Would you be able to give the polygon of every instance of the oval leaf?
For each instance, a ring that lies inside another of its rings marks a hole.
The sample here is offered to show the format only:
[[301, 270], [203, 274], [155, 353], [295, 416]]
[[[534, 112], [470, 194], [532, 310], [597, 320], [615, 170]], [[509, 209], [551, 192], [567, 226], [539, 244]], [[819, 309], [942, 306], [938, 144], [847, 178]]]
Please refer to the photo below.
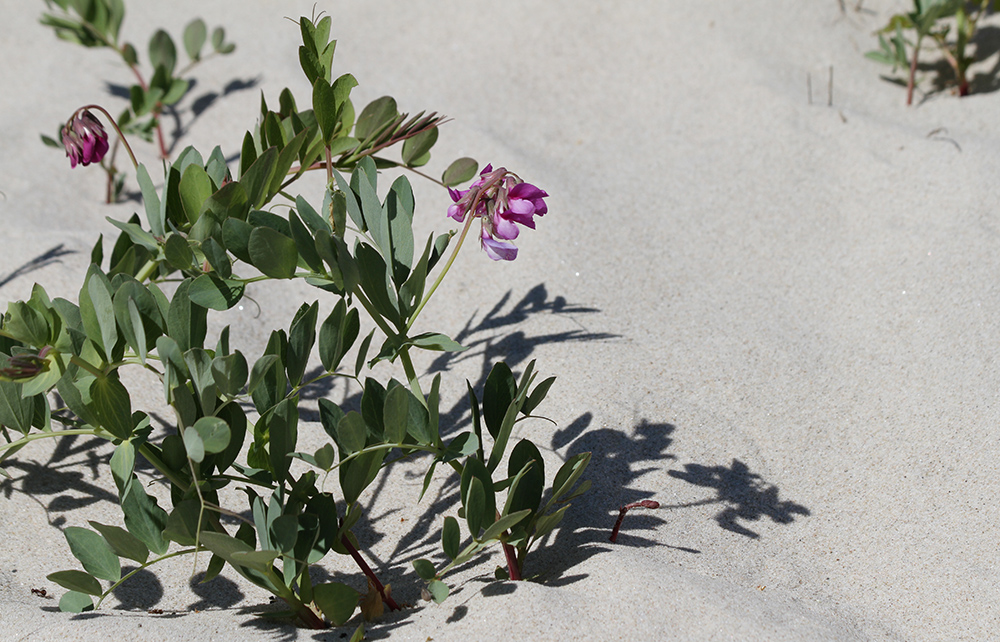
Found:
[[116, 582], [121, 579], [121, 566], [118, 557], [100, 534], [85, 528], [71, 526], [65, 529], [64, 533], [72, 553], [82, 564], [88, 573], [98, 578]]
[[343, 625], [353, 614], [359, 598], [359, 593], [345, 584], [331, 582], [313, 587], [313, 599], [322, 612], [324, 616], [337, 626]]
[[253, 265], [266, 275], [278, 279], [291, 279], [294, 275], [297, 264], [298, 256], [294, 240], [270, 228], [264, 227], [257, 227], [250, 235], [248, 245], [248, 253]]

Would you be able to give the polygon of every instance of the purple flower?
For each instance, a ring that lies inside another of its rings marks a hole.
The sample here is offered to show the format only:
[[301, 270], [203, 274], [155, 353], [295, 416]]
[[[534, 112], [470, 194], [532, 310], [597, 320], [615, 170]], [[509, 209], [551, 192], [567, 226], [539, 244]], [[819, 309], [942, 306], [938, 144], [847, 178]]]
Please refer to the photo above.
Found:
[[77, 112], [62, 130], [62, 141], [71, 162], [71, 167], [75, 168], [78, 163], [85, 166], [95, 162], [100, 162], [109, 150], [108, 137], [101, 123], [87, 110]]
[[467, 214], [474, 208], [473, 216], [481, 220], [481, 246], [492, 260], [514, 260], [517, 255], [517, 247], [507, 241], [517, 238], [519, 231], [518, 225], [535, 229], [534, 215], [543, 216], [547, 211], [547, 206], [543, 199], [549, 195], [544, 190], [524, 181], [504, 168], [493, 169], [489, 164], [481, 173], [479, 178], [468, 190], [460, 191], [448, 189], [454, 203], [448, 208], [448, 216], [459, 222], [464, 222]]

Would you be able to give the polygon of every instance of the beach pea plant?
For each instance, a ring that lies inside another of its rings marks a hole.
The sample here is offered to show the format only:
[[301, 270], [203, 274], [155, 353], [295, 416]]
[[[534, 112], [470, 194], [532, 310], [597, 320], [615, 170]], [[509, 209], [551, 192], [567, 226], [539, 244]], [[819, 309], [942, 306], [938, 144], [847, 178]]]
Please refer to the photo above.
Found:
[[[198, 17], [187, 24], [182, 35], [182, 47], [188, 61], [181, 68], [179, 64], [178, 48], [170, 34], [159, 28], [148, 41], [148, 63], [145, 71], [137, 47], [119, 38], [126, 11], [124, 0], [45, 0], [48, 11], [42, 14], [41, 23], [52, 28], [57, 38], [86, 47], [113, 51], [136, 81], [128, 88], [129, 104], [116, 118], [117, 125], [129, 136], [151, 142], [155, 136], [160, 158], [170, 158], [170, 147], [163, 133], [162, 116], [167, 110], [176, 116], [175, 107], [188, 92], [193, 83], [190, 74], [200, 63], [214, 56], [229, 54], [235, 50], [235, 45], [226, 41], [224, 27], [215, 27], [210, 34], [205, 22]], [[118, 201], [124, 186], [125, 175], [115, 163], [120, 139], [115, 139], [111, 144], [111, 154], [102, 151], [99, 158], [70, 156], [72, 165], [98, 163], [107, 176], [106, 203]], [[43, 135], [42, 140], [48, 145], [58, 148], [64, 147], [65, 135], [63, 131], [62, 140]]]
[[879, 49], [866, 53], [867, 58], [892, 66], [892, 71], [906, 70], [907, 105], [911, 105], [916, 81], [916, 75], [921, 47], [928, 39], [935, 44], [954, 75], [954, 86], [960, 96], [968, 95], [970, 88], [968, 69], [976, 61], [974, 40], [979, 22], [988, 12], [996, 11], [1000, 4], [999, 0], [978, 0], [972, 3], [965, 0], [913, 0], [913, 11], [893, 15], [885, 27], [878, 31]]
[[[494, 261], [510, 261], [518, 255], [513, 240], [547, 213], [547, 193], [506, 169], [459, 158], [441, 176], [453, 203], [439, 220], [460, 222], [462, 229], [416, 239], [413, 230], [415, 197], [404, 174], [386, 187], [379, 170], [420, 167], [428, 163], [443, 117], [435, 113], [403, 114], [391, 97], [378, 98], [356, 113], [350, 94], [357, 83], [351, 74], [332, 75], [335, 41], [330, 39], [331, 18], [300, 19], [299, 61], [312, 90], [303, 110], [288, 88], [280, 93], [276, 112], [262, 99], [259, 122], [245, 135], [235, 176], [218, 147], [206, 156], [189, 146], [165, 169], [158, 189], [145, 165], [135, 164], [145, 209], [126, 221], [108, 219], [119, 234], [108, 256], [98, 239], [76, 301], [51, 297], [36, 283], [28, 300], [9, 303], [0, 327], [0, 464], [34, 441], [88, 434], [114, 444], [108, 467], [118, 491], [122, 521], [64, 528], [67, 545], [83, 567], [53, 572], [47, 578], [65, 588], [59, 607], [72, 613], [94, 609], [133, 574], [182, 555], [207, 558], [206, 582], [226, 566], [287, 604], [282, 614], [312, 629], [344, 624], [360, 608], [367, 619], [402, 606], [366, 562], [365, 543], [353, 530], [365, 511], [365, 490], [396, 461], [407, 457], [425, 465], [422, 496], [435, 478], [453, 476], [460, 492], [455, 514], [440, 514], [442, 563], [416, 559], [410, 595], [443, 601], [450, 591], [444, 579], [454, 568], [482, 558], [483, 548], [500, 545], [508, 567], [497, 575], [521, 580], [528, 551], [558, 525], [573, 498], [586, 491], [590, 453], [575, 454], [549, 475], [538, 447], [529, 440], [512, 438], [516, 424], [534, 416], [555, 378], [540, 379], [533, 361], [517, 375], [503, 362], [494, 363], [481, 391], [466, 382], [470, 410], [467, 431], [442, 430], [439, 413], [441, 374], [422, 382], [410, 356], [415, 351], [459, 352], [464, 348], [444, 334], [417, 328], [418, 319], [477, 222], [480, 248]], [[261, 281], [302, 281], [315, 288], [317, 299], [300, 305], [286, 327], [273, 329], [261, 354], [247, 354], [228, 325], [208, 344], [210, 317], [241, 303]], [[94, 104], [74, 111], [60, 135], [72, 165], [97, 162], [109, 151], [108, 132], [113, 130], [127, 148], [126, 134], [103, 108]], [[306, 389], [330, 377], [349, 381], [360, 391], [360, 402], [345, 408], [323, 397], [317, 403], [325, 443], [310, 453], [299, 449], [300, 405]], [[150, 408], [138, 408], [129, 390], [129, 370], [145, 370], [157, 376], [172, 416], [166, 429], [153, 430]], [[310, 568], [335, 555], [350, 557], [360, 571], [355, 581], [314, 583]], [[296, 181], [309, 172], [320, 172], [326, 181], [314, 200], [293, 193]], [[135, 474], [142, 459], [170, 491], [155, 498]], [[138, 566], [123, 575], [123, 559]]]

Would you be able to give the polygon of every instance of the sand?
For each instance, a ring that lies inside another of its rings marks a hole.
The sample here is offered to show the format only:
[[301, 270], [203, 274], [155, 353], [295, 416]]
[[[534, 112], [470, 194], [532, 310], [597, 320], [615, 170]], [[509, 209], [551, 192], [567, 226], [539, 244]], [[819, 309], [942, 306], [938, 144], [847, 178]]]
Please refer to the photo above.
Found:
[[[438, 555], [440, 519], [421, 519], [428, 509], [454, 515], [454, 492], [443, 482], [418, 504], [420, 465], [396, 469], [362, 499], [371, 509], [358, 530], [376, 569], [413, 608], [369, 625], [369, 639], [932, 640], [999, 640], [997, 423], [1000, 220], [998, 214], [997, 54], [975, 67], [977, 93], [964, 99], [932, 90], [907, 109], [904, 90], [879, 78], [886, 69], [862, 57], [875, 43], [872, 33], [900, 3], [872, 0], [842, 13], [836, 0], [772, 0], [768, 3], [568, 0], [557, 2], [320, 2], [339, 40], [335, 70], [356, 75], [355, 105], [391, 93], [404, 111], [436, 110], [449, 115], [429, 168], [435, 173], [462, 154], [509, 168], [551, 193], [549, 214], [520, 238], [517, 262], [497, 265], [470, 246], [420, 322], [428, 329], [459, 335], [474, 349], [447, 365], [444, 407], [459, 409], [466, 377], [476, 384], [495, 358], [560, 377], [541, 410], [557, 423], [527, 422], [519, 433], [540, 443], [551, 466], [577, 452], [593, 451], [593, 490], [575, 503], [557, 536], [527, 561], [532, 583], [492, 582], [498, 553], [448, 578], [454, 593], [443, 605], [421, 603], [412, 558]], [[60, 614], [48, 572], [75, 566], [60, 529], [120, 519], [103, 449], [82, 439], [27, 447], [10, 463], [0, 518], [0, 621], [9, 640], [344, 640], [358, 623], [319, 633], [254, 618], [269, 597], [232, 574], [201, 586], [188, 559], [142, 574], [91, 615]], [[109, 55], [61, 43], [36, 22], [43, 4], [7, 0], [0, 30], [0, 219], [4, 224], [0, 300], [25, 299], [38, 281], [54, 296], [75, 296], [97, 235], [116, 236], [104, 217], [128, 218], [139, 204], [104, 205], [100, 171], [70, 168], [61, 153], [40, 145], [77, 106], [95, 102], [122, 108], [107, 86], [132, 82]], [[237, 155], [243, 132], [255, 122], [261, 92], [272, 102], [286, 85], [308, 103], [308, 91], [296, 60], [297, 28], [282, 17], [311, 14], [313, 2], [133, 3], [124, 31], [140, 48], [158, 25], [177, 35], [190, 16], [226, 26], [237, 52], [205, 63], [179, 112], [185, 125], [178, 143]], [[260, 306], [226, 314], [250, 353], [315, 291], [298, 286], [258, 289]], [[446, 229], [447, 195], [431, 183], [414, 179], [421, 230]], [[648, 497], [663, 508], [631, 513], [616, 544], [607, 541], [619, 505]], [[340, 557], [323, 564], [328, 574], [358, 583], [350, 564]], [[212, 91], [218, 99], [192, 120], [192, 104]], [[154, 405], [158, 393], [152, 384], [136, 395]], [[984, 33], [994, 42], [999, 22], [991, 18]], [[151, 148], [143, 147], [140, 160], [157, 165]], [[316, 426], [303, 439], [322, 443]]]

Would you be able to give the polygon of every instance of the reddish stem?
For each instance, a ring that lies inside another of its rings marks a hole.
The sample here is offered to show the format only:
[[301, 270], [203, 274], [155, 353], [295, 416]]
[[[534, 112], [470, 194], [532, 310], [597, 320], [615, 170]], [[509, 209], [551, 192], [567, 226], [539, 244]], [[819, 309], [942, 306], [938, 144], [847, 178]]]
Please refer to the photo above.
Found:
[[502, 547], [505, 555], [508, 568], [509, 580], [518, 581], [522, 580], [520, 568], [514, 547], [505, 542], [502, 542]]
[[618, 518], [615, 524], [611, 535], [609, 539], [612, 543], [616, 542], [619, 530], [628, 511], [634, 508], [642, 508], [657, 509], [661, 506], [658, 502], [651, 500], [642, 500], [628, 504], [621, 507]]
[[[158, 142], [160, 150], [161, 158], [166, 159], [170, 156], [165, 145], [165, 141], [160, 122], [160, 118], [162, 107], [162, 103], [157, 103], [152, 112], [156, 118], [156, 129]], [[143, 91], [148, 91], [148, 86], [136, 65], [128, 65], [136, 77], [140, 86]]]
[[391, 610], [396, 611], [401, 610], [401, 607], [394, 601], [392, 597], [386, 594], [383, 584], [379, 580], [346, 535], [342, 535], [341, 542], [369, 580], [371, 581], [380, 595], [383, 601]]
[[907, 106], [912, 105], [912, 101], [915, 83], [915, 76], [920, 46], [920, 38], [918, 38], [914, 49], [910, 67], [907, 89]]

